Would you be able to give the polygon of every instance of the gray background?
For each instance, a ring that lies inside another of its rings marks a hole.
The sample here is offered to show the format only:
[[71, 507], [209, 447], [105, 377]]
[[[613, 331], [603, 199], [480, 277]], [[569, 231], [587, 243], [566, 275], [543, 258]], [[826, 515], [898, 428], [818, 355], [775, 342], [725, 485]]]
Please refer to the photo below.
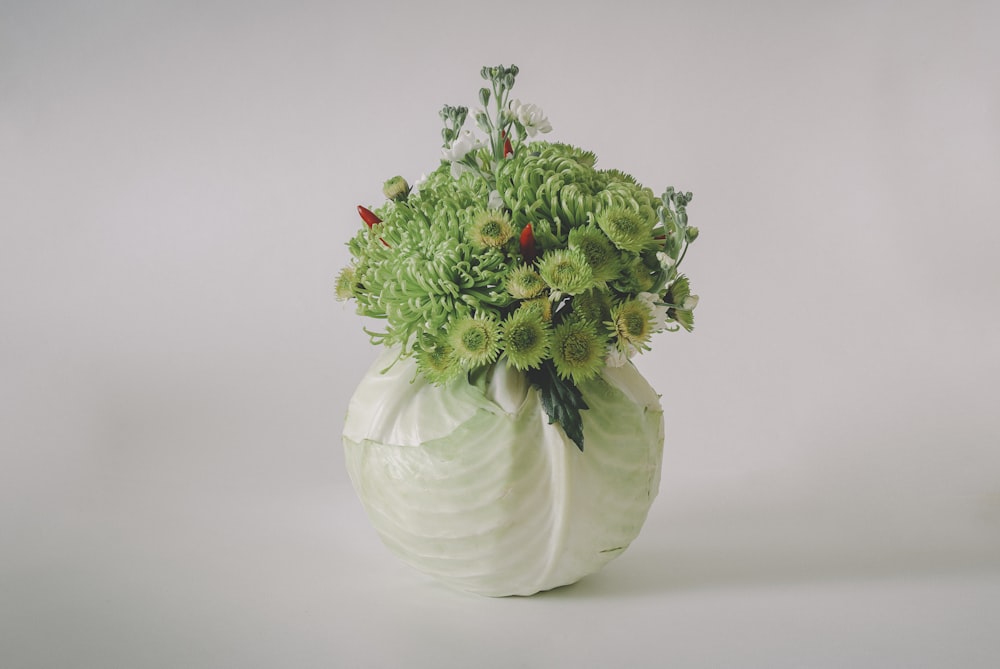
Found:
[[[786, 667], [995, 667], [1000, 659], [1000, 422], [997, 418], [1000, 134], [996, 3], [618, 2], [607, 3], [0, 2], [0, 664], [5, 667], [554, 667], [559, 666]], [[514, 62], [523, 68], [514, 94], [542, 106], [556, 129], [548, 138], [582, 145], [657, 190], [671, 184], [696, 193], [689, 213], [703, 232], [685, 263], [701, 300], [695, 334], [662, 335], [637, 363], [663, 397], [669, 423], [661, 494], [640, 537], [623, 557], [575, 586], [530, 599], [491, 600], [452, 592], [401, 565], [380, 545], [349, 485], [338, 440], [348, 397], [375, 355], [350, 307], [332, 300], [332, 279], [348, 258], [344, 243], [358, 225], [354, 205], [379, 202], [381, 181], [397, 173], [413, 179], [437, 165], [441, 103], [475, 105], [480, 65]]]

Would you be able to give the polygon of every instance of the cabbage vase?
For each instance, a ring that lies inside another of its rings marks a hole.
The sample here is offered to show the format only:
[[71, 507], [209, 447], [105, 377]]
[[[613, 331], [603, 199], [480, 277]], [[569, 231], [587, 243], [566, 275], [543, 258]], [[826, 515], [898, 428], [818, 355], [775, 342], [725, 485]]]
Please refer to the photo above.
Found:
[[572, 583], [596, 571], [623, 552], [637, 536], [658, 491], [663, 447], [663, 413], [656, 393], [631, 363], [619, 368], [606, 368], [600, 377], [579, 385], [589, 409], [582, 412], [585, 449], [581, 451], [556, 424], [549, 423], [538, 393], [523, 374], [500, 363], [444, 386], [434, 386], [418, 375], [412, 357], [394, 362], [397, 352], [387, 350], [362, 379], [349, 404], [343, 436], [348, 473], [367, 513], [384, 544], [407, 564], [458, 589], [487, 596], [528, 595]]

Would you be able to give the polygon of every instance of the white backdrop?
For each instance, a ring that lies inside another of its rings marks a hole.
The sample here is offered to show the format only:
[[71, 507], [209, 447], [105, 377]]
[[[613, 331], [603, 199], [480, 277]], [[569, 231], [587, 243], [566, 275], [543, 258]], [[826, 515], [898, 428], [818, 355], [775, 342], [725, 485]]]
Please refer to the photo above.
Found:
[[[1000, 373], [1000, 219], [996, 202], [1000, 173], [1000, 6], [995, 3], [619, 2], [607, 3], [0, 2], [0, 665], [7, 667], [555, 667], [559, 666], [994, 667], [1000, 657], [1000, 424], [996, 380]], [[530, 599], [489, 600], [451, 592], [398, 563], [379, 543], [346, 479], [339, 439], [349, 395], [375, 354], [350, 307], [333, 301], [332, 284], [357, 221], [354, 205], [379, 202], [382, 180], [399, 173], [411, 180], [437, 166], [441, 104], [475, 105], [481, 65], [514, 62], [522, 68], [514, 95], [543, 106], [555, 129], [548, 138], [584, 146], [658, 191], [668, 184], [695, 192], [690, 218], [703, 232], [684, 263], [702, 300], [694, 334], [662, 335], [637, 364], [663, 396], [668, 423], [663, 483], [644, 532], [624, 556], [580, 584]]]

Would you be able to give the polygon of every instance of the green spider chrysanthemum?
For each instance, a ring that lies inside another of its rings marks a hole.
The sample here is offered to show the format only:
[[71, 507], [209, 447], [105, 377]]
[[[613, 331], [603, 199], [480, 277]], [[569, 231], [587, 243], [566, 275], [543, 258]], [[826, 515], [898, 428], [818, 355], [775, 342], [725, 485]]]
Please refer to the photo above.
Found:
[[599, 333], [593, 322], [577, 319], [569, 319], [556, 327], [553, 333], [551, 347], [553, 363], [559, 376], [577, 383], [587, 380], [596, 376], [604, 365], [607, 338]]
[[532, 311], [520, 309], [511, 314], [502, 325], [502, 332], [504, 352], [509, 363], [518, 370], [525, 370], [539, 367], [542, 361], [547, 357], [549, 348], [549, 328], [545, 320], [538, 314]]
[[501, 250], [479, 248], [466, 238], [474, 211], [480, 210], [488, 198], [489, 186], [469, 173], [455, 180], [444, 166], [431, 174], [416, 193], [410, 195], [404, 203], [389, 202], [374, 212], [382, 221], [372, 226], [363, 226], [348, 244], [357, 268], [354, 294], [360, 315], [386, 320], [383, 332], [369, 331], [373, 343], [401, 347], [403, 355], [410, 354], [418, 336], [424, 332], [436, 334], [450, 322], [473, 312], [499, 311], [513, 300], [501, 286], [509, 268], [507, 257]]
[[505, 212], [497, 210], [486, 210], [476, 214], [473, 219], [469, 234], [471, 240], [481, 248], [488, 248], [499, 249], [503, 247], [512, 239], [514, 232], [508, 216]]
[[593, 272], [584, 254], [576, 249], [557, 249], [548, 252], [542, 257], [538, 265], [538, 272], [545, 281], [553, 290], [572, 295], [581, 293], [593, 287], [595, 283]]
[[653, 332], [653, 315], [648, 304], [638, 299], [629, 299], [611, 308], [611, 320], [606, 322], [609, 328], [617, 337], [618, 349], [624, 352], [630, 349], [639, 350], [649, 350], [648, 342]]
[[619, 249], [637, 252], [646, 246], [652, 239], [653, 220], [629, 208], [617, 206], [611, 206], [598, 213], [595, 217], [598, 226]]
[[416, 361], [421, 372], [431, 383], [442, 384], [455, 378], [461, 373], [462, 367], [456, 355], [454, 347], [442, 337], [423, 334], [416, 349]]
[[468, 367], [475, 367], [495, 362], [500, 350], [500, 330], [499, 323], [494, 317], [485, 315], [463, 317], [455, 321], [449, 329], [448, 340], [459, 360]]
[[545, 290], [546, 284], [541, 277], [534, 269], [527, 265], [522, 265], [517, 266], [508, 273], [506, 280], [506, 290], [514, 297], [520, 299], [528, 299], [536, 297]]
[[578, 250], [582, 252], [591, 268], [594, 280], [597, 284], [602, 284], [617, 277], [621, 270], [621, 252], [616, 249], [606, 234], [594, 225], [590, 225], [573, 229], [569, 234], [568, 239], [569, 248]]

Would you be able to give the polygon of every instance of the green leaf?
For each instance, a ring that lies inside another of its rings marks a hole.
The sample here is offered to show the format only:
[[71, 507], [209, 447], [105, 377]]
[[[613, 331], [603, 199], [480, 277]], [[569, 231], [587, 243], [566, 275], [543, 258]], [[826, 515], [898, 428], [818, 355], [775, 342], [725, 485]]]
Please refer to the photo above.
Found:
[[589, 408], [576, 385], [570, 380], [559, 377], [551, 360], [545, 360], [540, 368], [528, 371], [529, 379], [539, 392], [543, 407], [549, 418], [549, 424], [558, 422], [568, 436], [582, 452], [584, 448], [583, 428], [580, 412]]

